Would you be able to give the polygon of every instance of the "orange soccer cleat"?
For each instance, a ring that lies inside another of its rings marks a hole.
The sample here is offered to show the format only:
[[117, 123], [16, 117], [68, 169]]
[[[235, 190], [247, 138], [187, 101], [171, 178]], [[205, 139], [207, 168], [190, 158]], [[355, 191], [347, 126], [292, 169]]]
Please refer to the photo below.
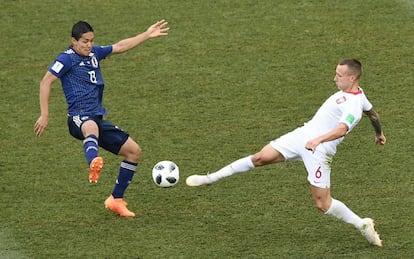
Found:
[[135, 217], [135, 213], [132, 212], [127, 209], [127, 203], [121, 198], [114, 198], [111, 194], [105, 201], [104, 203], [105, 207], [118, 214], [123, 217]]
[[92, 183], [97, 183], [98, 180], [103, 167], [103, 158], [101, 157], [95, 157], [90, 164], [89, 178], [89, 182]]

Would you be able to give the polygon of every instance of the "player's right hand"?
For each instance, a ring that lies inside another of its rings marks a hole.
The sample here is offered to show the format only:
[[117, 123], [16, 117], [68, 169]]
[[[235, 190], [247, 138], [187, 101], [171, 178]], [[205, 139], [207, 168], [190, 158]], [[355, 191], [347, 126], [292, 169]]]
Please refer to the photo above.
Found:
[[46, 129], [48, 125], [48, 117], [44, 116], [40, 116], [34, 125], [34, 132], [38, 138], [39, 137], [42, 136], [42, 135]]

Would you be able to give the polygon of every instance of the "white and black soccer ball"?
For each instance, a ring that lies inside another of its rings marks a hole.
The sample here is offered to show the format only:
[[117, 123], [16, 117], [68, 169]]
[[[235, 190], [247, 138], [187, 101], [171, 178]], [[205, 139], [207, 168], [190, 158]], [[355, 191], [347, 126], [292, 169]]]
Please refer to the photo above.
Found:
[[165, 161], [161, 161], [155, 164], [152, 171], [152, 176], [155, 183], [160, 187], [171, 187], [177, 184], [179, 180], [179, 168], [174, 162], [166, 160]]

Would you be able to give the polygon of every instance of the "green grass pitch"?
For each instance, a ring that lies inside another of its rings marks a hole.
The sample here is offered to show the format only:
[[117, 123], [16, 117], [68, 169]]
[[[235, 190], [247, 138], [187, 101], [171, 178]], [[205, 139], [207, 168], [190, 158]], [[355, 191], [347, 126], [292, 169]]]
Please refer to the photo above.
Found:
[[[43, 0], [3, 0], [0, 4], [0, 108], [0, 258], [414, 258], [413, 106], [414, 4], [408, 0], [292, 1], [288, 0], [122, 1], [98, 0], [61, 1]], [[50, 124], [43, 138], [37, 139], [31, 130], [39, 114], [38, 94], [39, 82], [53, 58], [69, 44], [71, 25], [81, 19], [89, 21], [95, 29], [96, 44], [105, 45], [143, 31], [160, 18], [168, 19], [170, 28], [169, 36], [152, 40], [125, 54], [111, 57], [101, 63], [106, 84], [104, 105], [110, 110], [107, 118], [128, 131], [143, 149], [143, 156], [137, 173], [125, 196], [131, 210], [138, 214], [134, 219], [121, 218], [104, 209], [103, 202], [112, 190], [121, 158], [101, 150], [105, 165], [99, 184], [91, 186], [88, 182], [87, 169], [81, 143], [69, 135], [66, 124], [66, 106], [59, 82], [54, 85], [50, 100]], [[192, 174], [214, 171], [234, 160], [257, 151], [270, 140], [300, 125], [311, 117], [324, 100], [336, 90], [333, 80], [337, 61], [351, 57], [359, 58], [365, 67], [361, 85], [381, 116], [388, 143], [383, 147], [374, 146], [374, 131], [365, 117], [340, 146], [333, 164], [332, 193], [361, 216], [374, 218], [384, 243], [384, 248], [373, 247], [351, 226], [319, 213], [312, 203], [305, 170], [301, 163], [288, 163], [256, 169], [246, 174], [238, 175], [208, 187], [190, 188], [185, 185], [185, 178]], [[160, 189], [152, 182], [151, 168], [159, 160], [172, 160], [180, 166], [181, 180], [174, 188]]]

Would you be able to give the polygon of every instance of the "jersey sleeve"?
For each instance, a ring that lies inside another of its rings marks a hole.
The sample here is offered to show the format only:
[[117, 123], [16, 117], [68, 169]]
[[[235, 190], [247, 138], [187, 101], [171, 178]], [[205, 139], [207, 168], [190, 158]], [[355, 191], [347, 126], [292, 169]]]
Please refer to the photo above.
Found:
[[363, 106], [363, 111], [368, 111], [372, 109], [373, 107], [373, 106], [367, 98], [365, 94], [363, 94], [362, 104]]
[[113, 49], [111, 44], [108, 46], [94, 46], [93, 48], [94, 54], [95, 52], [98, 59], [98, 61], [99, 61], [106, 58], [107, 56], [111, 54]]
[[48, 70], [50, 72], [57, 77], [60, 78], [68, 71], [70, 70], [72, 63], [69, 55], [64, 53], [62, 53], [57, 57], [49, 67]]
[[348, 129], [348, 133], [356, 126], [361, 119], [362, 118], [362, 114], [364, 107], [365, 103], [362, 96], [361, 100], [360, 98], [351, 98], [351, 99], [347, 101], [346, 105], [344, 108], [343, 113], [340, 119], [340, 123], [343, 123], [347, 125]]

